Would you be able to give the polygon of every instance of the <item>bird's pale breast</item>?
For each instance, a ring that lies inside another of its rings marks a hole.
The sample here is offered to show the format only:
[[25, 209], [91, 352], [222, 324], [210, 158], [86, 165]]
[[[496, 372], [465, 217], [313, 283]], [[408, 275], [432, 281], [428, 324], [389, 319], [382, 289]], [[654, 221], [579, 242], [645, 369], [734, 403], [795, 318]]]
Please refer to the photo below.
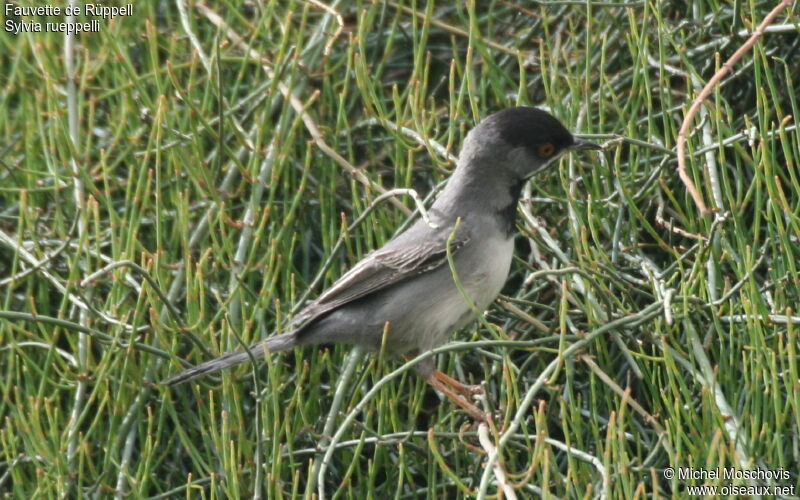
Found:
[[[406, 318], [397, 318], [393, 329], [399, 340], [406, 342], [422, 352], [446, 343], [451, 337], [454, 331], [465, 326], [477, 318], [476, 311], [472, 310], [462, 294], [457, 289], [449, 266], [445, 265], [417, 284], [417, 297], [425, 297], [418, 311], [408, 311]], [[472, 240], [455, 258], [456, 269], [464, 291], [476, 308], [481, 314], [498, 295], [507, 279], [514, 247], [513, 238], [500, 237]]]

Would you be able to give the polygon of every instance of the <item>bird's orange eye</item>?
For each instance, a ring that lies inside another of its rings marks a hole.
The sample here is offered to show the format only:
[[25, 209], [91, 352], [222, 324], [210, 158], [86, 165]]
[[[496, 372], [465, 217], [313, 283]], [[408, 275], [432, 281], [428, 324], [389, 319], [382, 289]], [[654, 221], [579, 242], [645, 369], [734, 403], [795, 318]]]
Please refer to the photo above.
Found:
[[537, 155], [541, 158], [549, 158], [554, 154], [555, 150], [555, 146], [551, 143], [547, 143], [541, 145], [537, 147]]

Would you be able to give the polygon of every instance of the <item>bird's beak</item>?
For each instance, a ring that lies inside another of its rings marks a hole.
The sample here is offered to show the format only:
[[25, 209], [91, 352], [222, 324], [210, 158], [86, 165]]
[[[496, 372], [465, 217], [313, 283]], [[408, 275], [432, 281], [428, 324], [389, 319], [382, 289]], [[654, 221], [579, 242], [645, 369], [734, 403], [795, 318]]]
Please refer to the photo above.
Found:
[[569, 149], [574, 150], [602, 150], [602, 147], [599, 145], [586, 140], [574, 137], [574, 141], [572, 145]]

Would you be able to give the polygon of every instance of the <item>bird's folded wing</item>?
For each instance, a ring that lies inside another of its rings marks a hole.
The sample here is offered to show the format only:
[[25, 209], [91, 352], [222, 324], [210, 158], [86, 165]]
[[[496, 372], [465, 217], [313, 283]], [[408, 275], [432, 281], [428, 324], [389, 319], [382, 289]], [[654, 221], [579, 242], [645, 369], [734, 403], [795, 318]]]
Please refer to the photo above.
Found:
[[[401, 235], [402, 240], [391, 242], [384, 247], [367, 255], [320, 296], [294, 317], [289, 326], [293, 328], [301, 328], [329, 312], [343, 305], [384, 289], [409, 278], [435, 269], [446, 264], [448, 239], [452, 231], [441, 230], [420, 234], [416, 239], [412, 231]], [[450, 252], [455, 255], [469, 240], [469, 233], [461, 226], [450, 243]]]

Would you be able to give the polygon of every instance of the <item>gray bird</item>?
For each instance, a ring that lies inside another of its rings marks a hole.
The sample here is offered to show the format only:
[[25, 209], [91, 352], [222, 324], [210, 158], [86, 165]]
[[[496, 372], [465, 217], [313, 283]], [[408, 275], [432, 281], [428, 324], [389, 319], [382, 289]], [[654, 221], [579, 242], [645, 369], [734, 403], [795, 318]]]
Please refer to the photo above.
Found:
[[[535, 107], [513, 107], [487, 117], [467, 135], [455, 170], [429, 211], [431, 224], [421, 219], [380, 248], [368, 254], [314, 301], [298, 313], [287, 326], [287, 332], [266, 339], [243, 351], [229, 353], [186, 370], [165, 380], [163, 384], [174, 385], [251, 360], [251, 356], [262, 357], [267, 352], [278, 352], [305, 345], [342, 343], [361, 346], [372, 351], [380, 349], [384, 332], [387, 327], [386, 352], [408, 356], [426, 352], [447, 342], [453, 333], [477, 317], [457, 287], [447, 259], [448, 241], [457, 276], [466, 294], [479, 311], [484, 311], [498, 295], [508, 276], [514, 247], [516, 209], [524, 182], [569, 150], [602, 149], [598, 145], [575, 137], [553, 116]], [[462, 396], [476, 392], [477, 388], [462, 383], [435, 369], [434, 358], [416, 366], [419, 375], [465, 409], [476, 419], [485, 420], [485, 414]]]

